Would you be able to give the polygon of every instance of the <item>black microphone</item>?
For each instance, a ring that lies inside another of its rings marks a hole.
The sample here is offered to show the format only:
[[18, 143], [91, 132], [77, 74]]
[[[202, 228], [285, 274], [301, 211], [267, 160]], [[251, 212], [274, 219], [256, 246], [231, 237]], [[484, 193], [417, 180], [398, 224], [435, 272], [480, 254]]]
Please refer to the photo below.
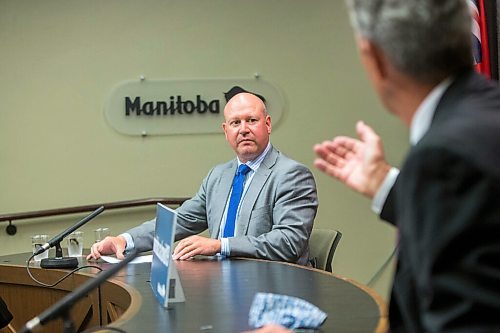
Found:
[[35, 327], [39, 325], [43, 325], [52, 320], [62, 316], [69, 318], [69, 311], [74, 304], [75, 303], [101, 284], [109, 278], [114, 275], [137, 256], [137, 250], [133, 249], [122, 261], [115, 265], [110, 269], [100, 273], [94, 278], [89, 280], [67, 295], [66, 296], [36, 317], [27, 322], [19, 332], [24, 333], [32, 332]]
[[60, 243], [63, 239], [65, 237], [92, 219], [99, 214], [104, 210], [104, 206], [101, 206], [77, 223], [59, 234], [53, 238], [48, 242], [44, 244], [37, 250], [33, 256], [43, 253], [51, 247], [55, 246], [56, 250], [56, 254], [55, 258], [46, 258], [41, 260], [40, 265], [43, 268], [74, 268], [78, 267], [78, 259], [74, 257], [63, 257], [62, 247], [61, 249]]
[[99, 214], [104, 210], [104, 206], [101, 206], [94, 211], [86, 217], [74, 225], [62, 232], [58, 235], [54, 237], [48, 242], [44, 244], [35, 252], [35, 256], [40, 254], [44, 252], [50, 248], [61, 242], [63, 238], [83, 225], [95, 217]]

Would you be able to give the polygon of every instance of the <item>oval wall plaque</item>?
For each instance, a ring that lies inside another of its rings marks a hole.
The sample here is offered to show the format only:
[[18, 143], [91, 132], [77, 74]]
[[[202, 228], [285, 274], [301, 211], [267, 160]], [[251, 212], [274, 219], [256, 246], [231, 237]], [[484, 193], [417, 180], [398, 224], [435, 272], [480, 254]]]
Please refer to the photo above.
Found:
[[277, 124], [284, 111], [284, 98], [275, 87], [266, 81], [257, 78], [255, 79], [222, 79], [156, 80], [141, 79], [122, 82], [115, 86], [110, 94], [104, 110], [105, 116], [110, 126], [120, 133], [128, 135], [163, 135], [223, 133], [221, 125], [224, 120], [223, 112], [226, 102], [223, 94], [228, 91], [234, 86], [240, 86], [246, 90], [265, 96], [267, 109], [272, 118], [273, 125]]

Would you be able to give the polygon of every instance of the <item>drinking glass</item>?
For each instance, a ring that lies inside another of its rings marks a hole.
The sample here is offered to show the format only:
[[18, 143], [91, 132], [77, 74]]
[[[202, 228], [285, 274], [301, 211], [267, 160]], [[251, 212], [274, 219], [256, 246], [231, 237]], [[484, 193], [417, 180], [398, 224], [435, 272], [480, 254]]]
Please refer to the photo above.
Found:
[[109, 228], [105, 227], [102, 227], [95, 230], [94, 231], [95, 239], [95, 243], [99, 242], [105, 238], [105, 237], [110, 236], [110, 232]]
[[67, 236], [67, 244], [68, 256], [71, 257], [77, 257], [82, 256], [83, 250], [83, 232], [81, 231], [74, 231]]
[[[45, 234], [36, 234], [38, 235], [34, 235], [31, 237], [32, 243], [32, 249], [33, 253], [34, 253], [46, 243], [48, 242], [49, 238], [49, 236]], [[40, 254], [34, 257], [35, 262], [36, 261], [40, 261], [41, 259], [48, 258], [49, 251], [47, 250]]]

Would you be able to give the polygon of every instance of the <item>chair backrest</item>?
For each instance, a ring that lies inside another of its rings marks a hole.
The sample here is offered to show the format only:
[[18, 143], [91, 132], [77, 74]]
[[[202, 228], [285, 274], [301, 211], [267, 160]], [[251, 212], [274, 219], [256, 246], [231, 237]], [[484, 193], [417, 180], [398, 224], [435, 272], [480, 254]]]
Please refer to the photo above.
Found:
[[310, 261], [313, 267], [327, 271], [332, 273], [332, 262], [334, 253], [339, 242], [342, 236], [341, 232], [337, 230], [325, 229], [313, 228], [310, 238], [309, 242], [310, 256], [311, 257]]

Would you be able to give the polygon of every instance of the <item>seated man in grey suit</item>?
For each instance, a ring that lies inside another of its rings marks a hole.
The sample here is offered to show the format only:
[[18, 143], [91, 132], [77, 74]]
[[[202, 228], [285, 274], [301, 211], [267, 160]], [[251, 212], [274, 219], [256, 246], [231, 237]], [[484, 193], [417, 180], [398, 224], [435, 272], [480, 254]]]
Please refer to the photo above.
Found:
[[[215, 255], [219, 253], [226, 256], [239, 256], [291, 262], [306, 265], [309, 258], [308, 242], [318, 205], [315, 181], [309, 169], [284, 155], [270, 144], [271, 118], [267, 112], [263, 98], [235, 86], [226, 96], [228, 102], [224, 110], [225, 121], [222, 125], [227, 141], [236, 153], [237, 157], [227, 163], [215, 166], [204, 179], [197, 194], [177, 209], [178, 216], [175, 240], [181, 240], [174, 251], [173, 259], [185, 260], [197, 255]], [[92, 246], [88, 259], [96, 259], [105, 254], [115, 254], [121, 259], [125, 250], [133, 247], [141, 251], [152, 250], [155, 220], [151, 220], [116, 237], [108, 237]], [[233, 179], [240, 168], [244, 168], [241, 200], [235, 206], [231, 201], [232, 188]], [[207, 229], [211, 238], [196, 235]]]

